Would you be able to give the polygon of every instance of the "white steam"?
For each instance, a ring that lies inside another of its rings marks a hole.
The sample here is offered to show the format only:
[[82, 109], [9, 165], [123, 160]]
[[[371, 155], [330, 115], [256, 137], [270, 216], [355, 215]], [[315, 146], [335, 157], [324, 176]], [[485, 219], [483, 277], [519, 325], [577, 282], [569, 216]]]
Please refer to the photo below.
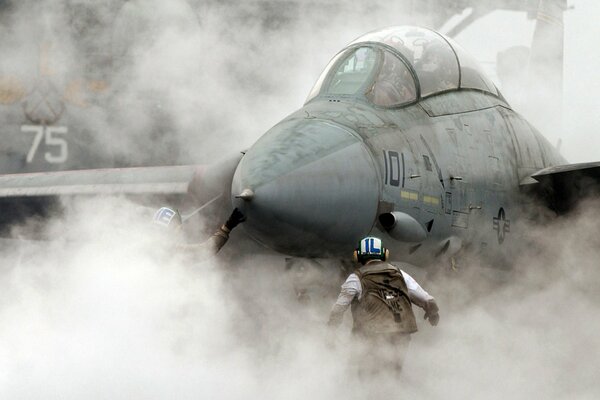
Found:
[[[189, 260], [173, 252], [172, 245], [179, 239], [166, 236], [149, 222], [149, 217], [136, 206], [121, 200], [98, 199], [74, 204], [64, 220], [50, 224], [48, 230], [57, 236], [57, 241], [47, 244], [16, 242], [14, 250], [5, 249], [0, 285], [3, 289], [0, 311], [2, 368], [0, 374], [0, 397], [5, 398], [42, 398], [48, 396], [60, 398], [196, 398], [204, 396], [212, 398], [300, 397], [312, 391], [315, 396], [336, 386], [339, 380], [335, 375], [341, 368], [314, 333], [323, 331], [323, 326], [309, 323], [296, 312], [291, 291], [284, 294], [273, 269], [258, 266], [250, 273], [241, 273], [248, 281], [236, 282], [237, 268], [229, 269], [217, 261]], [[302, 379], [324, 384], [300, 390]]]
[[[0, 301], [0, 397], [5, 398], [102, 398], [307, 398], [363, 398], [369, 395], [399, 395], [420, 398], [532, 398], [596, 398], [600, 393], [596, 383], [600, 298], [597, 291], [600, 279], [596, 261], [600, 253], [598, 218], [591, 203], [579, 214], [531, 233], [535, 248], [515, 260], [515, 272], [499, 286], [480, 274], [479, 266], [459, 264], [459, 271], [420, 283], [439, 300], [442, 319], [435, 329], [423, 321], [413, 339], [400, 382], [384, 375], [365, 381], [358, 380], [348, 351], [356, 345], [349, 335], [349, 316], [335, 338], [328, 333], [325, 324], [335, 293], [323, 298], [315, 296], [309, 306], [298, 303], [293, 292], [294, 274], [285, 271], [281, 257], [237, 254], [233, 242], [215, 260], [205, 260], [174, 253], [171, 246], [180, 239], [151, 225], [148, 211], [120, 199], [97, 199], [71, 203], [66, 216], [49, 224], [46, 230], [58, 240], [48, 243], [4, 241]], [[423, 312], [415, 311], [420, 322]]]
[[[101, 199], [69, 202], [65, 217], [54, 219], [44, 228], [55, 241], [48, 243], [9, 240], [0, 242], [0, 398], [7, 399], [292, 398], [338, 398], [399, 397], [456, 399], [545, 398], [599, 398], [598, 374], [600, 286], [597, 203], [588, 203], [575, 215], [529, 233], [536, 246], [515, 260], [514, 272], [500, 285], [491, 282], [473, 265], [459, 263], [458, 274], [420, 282], [440, 302], [441, 322], [435, 329], [422, 322], [413, 338], [400, 382], [385, 378], [357, 381], [346, 351], [354, 345], [349, 336], [349, 316], [335, 339], [325, 329], [326, 314], [337, 293], [315, 298], [308, 308], [296, 302], [292, 277], [280, 257], [239, 251], [236, 242], [243, 232], [234, 231], [231, 242], [215, 260], [199, 260], [172, 253], [172, 245], [181, 238], [170, 237], [150, 225], [151, 213], [122, 199]], [[13, 7], [9, 18], [3, 15], [1, 50], [0, 72], [29, 84], [39, 72], [40, 44], [49, 38], [55, 51], [47, 64], [60, 91], [66, 90], [73, 78], [109, 80], [109, 106], [70, 106], [66, 121], [90, 130], [94, 150], [116, 162], [211, 162], [227, 150], [242, 150], [277, 121], [300, 106], [324, 65], [341, 47], [364, 32], [380, 27], [410, 22], [400, 6], [351, 3], [334, 12], [335, 7], [310, 3], [291, 13], [291, 20], [265, 22], [261, 16], [268, 11], [252, 2], [234, 6], [227, 2], [203, 4], [153, 1], [106, 2], [48, 2], [31, 12], [39, 2], [24, 1]], [[593, 132], [595, 95], [584, 101], [579, 94], [589, 90], [595, 57], [584, 67], [569, 56], [592, 48], [583, 24], [570, 22], [583, 15], [567, 17], [567, 87], [579, 93], [567, 92], [567, 120], [574, 136], [563, 139], [571, 160], [589, 159], [594, 148], [582, 140]], [[116, 22], [110, 34], [86, 31], [92, 24], [68, 22], [78, 11], [91, 18]], [[81, 51], [102, 60], [118, 55], [109, 65], [81, 62]], [[6, 117], [9, 123], [22, 124], [16, 108]], [[578, 1], [588, 15], [598, 15], [596, 7]], [[85, 51], [78, 48], [77, 36], [84, 38]], [[281, 7], [293, 7], [292, 3], [281, 1]]]

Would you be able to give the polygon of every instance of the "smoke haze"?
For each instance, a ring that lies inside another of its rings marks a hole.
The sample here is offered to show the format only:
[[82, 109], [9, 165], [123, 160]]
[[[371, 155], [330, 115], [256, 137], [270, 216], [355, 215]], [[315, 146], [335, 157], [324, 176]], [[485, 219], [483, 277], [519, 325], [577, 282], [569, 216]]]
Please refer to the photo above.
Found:
[[[294, 296], [293, 279], [283, 268], [283, 260], [275, 256], [238, 254], [233, 243], [215, 260], [200, 260], [175, 254], [171, 246], [179, 240], [149, 225], [151, 213], [122, 199], [98, 199], [73, 202], [64, 218], [50, 223], [45, 229], [58, 240], [46, 244], [14, 240], [3, 247], [0, 307], [0, 397], [5, 398], [198, 398], [361, 398], [376, 394], [393, 394], [424, 398], [532, 398], [597, 398], [600, 389], [596, 383], [598, 354], [600, 347], [598, 314], [600, 274], [597, 268], [600, 231], [594, 204], [575, 216], [530, 232], [534, 247], [515, 260], [515, 270], [499, 285], [485, 277], [475, 265], [459, 263], [459, 271], [421, 283], [436, 297], [441, 307], [441, 324], [434, 329], [422, 321], [422, 310], [416, 310], [421, 330], [414, 335], [400, 382], [383, 377], [363, 382], [356, 379], [350, 359], [349, 315], [335, 338], [324, 327], [335, 292], [323, 297], [313, 296], [311, 306], [300, 305]], [[338, 280], [334, 273], [324, 278]]]
[[[480, 260], [459, 265], [459, 270], [419, 282], [440, 302], [441, 322], [435, 329], [422, 322], [422, 310], [416, 310], [420, 330], [413, 338], [400, 383], [385, 376], [364, 382], [357, 380], [347, 350], [351, 347], [349, 314], [335, 338], [326, 331], [325, 323], [337, 292], [313, 295], [310, 308], [297, 302], [292, 278], [278, 255], [243, 252], [234, 244], [244, 233], [235, 230], [230, 243], [215, 260], [199, 260], [172, 253], [172, 245], [182, 239], [150, 226], [152, 212], [122, 198], [67, 201], [65, 216], [53, 219], [43, 228], [53, 242], [10, 240], [0, 242], [0, 399], [61, 399], [267, 398], [362, 399], [371, 396], [459, 399], [599, 398], [598, 376], [600, 287], [598, 202], [584, 203], [577, 213], [543, 227], [528, 228], [529, 246], [515, 259], [513, 271], [502, 276], [502, 284], [490, 279], [488, 268], [479, 269]], [[103, 158], [136, 164], [155, 162], [212, 162], [223, 152], [245, 148], [277, 121], [300, 106], [328, 59], [358, 35], [379, 27], [410, 22], [399, 6], [379, 4], [367, 12], [368, 4], [348, 7], [337, 13], [310, 4], [300, 9], [292, 20], [263, 22], [256, 14], [268, 11], [251, 2], [233, 6], [227, 2], [206, 4], [148, 1], [128, 1], [121, 9], [110, 2], [20, 2], [2, 17], [2, 35], [12, 38], [0, 44], [0, 72], [26, 81], [38, 73], [41, 37], [57, 43], [51, 65], [63, 91], [73, 76], [110, 80], [111, 108], [96, 106], [70, 109], [68, 116], [86, 129]], [[596, 159], [594, 97], [581, 98], [596, 83], [592, 74], [598, 58], [589, 54], [591, 34], [584, 33], [586, 23], [600, 14], [596, 6], [579, 1], [567, 19], [565, 120], [571, 136], [562, 137], [569, 161]], [[106, 63], [81, 64], [69, 17], [78, 10], [91, 18], [116, 21], [109, 35], [86, 31], [87, 23], [77, 27], [86, 51]], [[35, 220], [17, 232], [40, 229]], [[467, 40], [465, 46], [477, 54], [480, 49]], [[324, 279], [344, 279], [332, 271]], [[34, 4], [44, 4], [33, 13]]]

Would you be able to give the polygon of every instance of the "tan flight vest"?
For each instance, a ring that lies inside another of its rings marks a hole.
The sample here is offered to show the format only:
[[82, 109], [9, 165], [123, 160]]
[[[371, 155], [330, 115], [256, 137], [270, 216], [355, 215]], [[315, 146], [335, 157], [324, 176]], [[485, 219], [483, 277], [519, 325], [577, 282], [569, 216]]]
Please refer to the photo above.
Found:
[[355, 299], [352, 305], [352, 311], [354, 322], [353, 333], [366, 335], [384, 333], [402, 333], [409, 334], [417, 331], [417, 325], [409, 297], [406, 283], [399, 269], [393, 265], [383, 262], [367, 264], [354, 272], [360, 280], [362, 288], [362, 296], [360, 301]]

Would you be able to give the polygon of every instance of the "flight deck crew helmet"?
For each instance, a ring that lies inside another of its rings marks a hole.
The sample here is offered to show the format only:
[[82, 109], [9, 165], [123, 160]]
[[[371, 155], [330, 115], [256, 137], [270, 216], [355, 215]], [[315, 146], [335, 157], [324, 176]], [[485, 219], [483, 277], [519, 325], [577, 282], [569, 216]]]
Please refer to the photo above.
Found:
[[356, 248], [353, 255], [353, 259], [355, 262], [359, 262], [364, 265], [367, 261], [372, 260], [379, 260], [384, 261], [388, 260], [389, 256], [389, 251], [383, 247], [382, 242], [379, 238], [373, 237], [364, 237], [360, 242], [358, 248]]
[[153, 222], [164, 227], [175, 229], [182, 227], [182, 218], [180, 213], [176, 210], [171, 209], [167, 207], [163, 207], [156, 211], [153, 218]]

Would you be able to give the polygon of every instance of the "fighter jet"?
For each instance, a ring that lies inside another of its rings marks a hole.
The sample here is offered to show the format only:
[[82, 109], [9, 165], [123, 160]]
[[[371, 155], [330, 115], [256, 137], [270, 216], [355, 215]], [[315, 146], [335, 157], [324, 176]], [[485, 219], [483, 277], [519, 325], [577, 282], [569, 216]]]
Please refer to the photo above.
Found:
[[395, 258], [423, 266], [468, 247], [494, 257], [517, 241], [533, 197], [557, 214], [568, 210], [590, 183], [599, 180], [600, 163], [571, 165], [522, 117], [514, 111], [474, 59], [452, 39], [426, 28], [403, 26], [374, 31], [354, 40], [332, 59], [309, 94], [304, 106], [268, 130], [251, 148], [216, 165], [113, 169], [5, 175], [0, 177], [0, 197], [29, 197], [101, 193], [186, 194], [196, 208], [216, 200], [225, 209], [239, 208], [248, 218], [243, 225], [246, 234], [262, 245], [291, 257], [345, 257], [361, 237], [371, 234], [383, 238]]

